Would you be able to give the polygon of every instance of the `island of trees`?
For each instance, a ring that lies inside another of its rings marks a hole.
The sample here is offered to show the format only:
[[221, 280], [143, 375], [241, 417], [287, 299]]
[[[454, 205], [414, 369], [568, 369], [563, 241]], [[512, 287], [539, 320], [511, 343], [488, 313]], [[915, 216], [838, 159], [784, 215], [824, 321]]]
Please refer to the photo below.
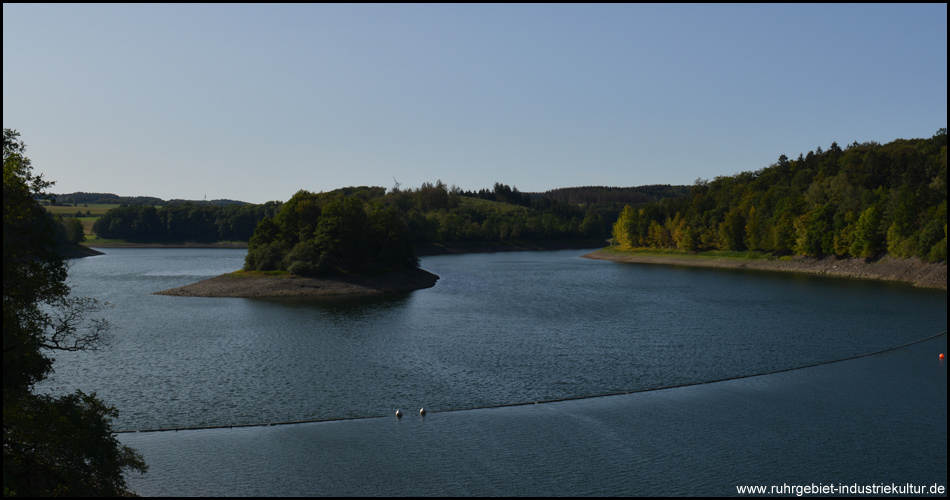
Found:
[[257, 226], [250, 241], [244, 267], [248, 271], [266, 271], [281, 270], [302, 276], [331, 274], [376, 272], [408, 267], [417, 267], [419, 262], [410, 243], [408, 228], [395, 208], [381, 203], [368, 203], [364, 198], [369, 192], [365, 190], [356, 190], [346, 194], [342, 191], [327, 193], [313, 193], [301, 190], [285, 203], [275, 217], [263, 219]]

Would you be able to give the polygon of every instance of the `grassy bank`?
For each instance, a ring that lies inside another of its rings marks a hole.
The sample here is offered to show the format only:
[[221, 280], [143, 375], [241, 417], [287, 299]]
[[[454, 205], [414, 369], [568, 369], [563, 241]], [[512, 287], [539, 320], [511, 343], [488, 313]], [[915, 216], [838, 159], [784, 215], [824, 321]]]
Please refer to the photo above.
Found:
[[767, 252], [749, 251], [723, 251], [719, 250], [703, 252], [689, 252], [673, 249], [640, 248], [628, 250], [622, 250], [613, 246], [601, 249], [600, 251], [612, 253], [619, 255], [662, 256], [668, 256], [676, 258], [691, 259], [725, 259], [748, 260], [793, 260], [793, 256], [783, 256], [777, 257]]

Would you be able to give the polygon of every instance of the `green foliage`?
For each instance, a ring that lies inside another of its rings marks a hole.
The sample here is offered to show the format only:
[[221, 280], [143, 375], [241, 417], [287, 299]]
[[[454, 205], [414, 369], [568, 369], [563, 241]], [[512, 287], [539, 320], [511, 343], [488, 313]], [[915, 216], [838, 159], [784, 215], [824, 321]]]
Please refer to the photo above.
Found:
[[115, 440], [110, 423], [117, 413], [94, 396], [81, 393], [60, 397], [33, 394], [33, 387], [52, 373], [53, 361], [47, 354], [54, 351], [94, 350], [103, 343], [107, 325], [101, 321], [86, 321], [87, 316], [101, 306], [93, 299], [71, 298], [66, 284], [67, 266], [58, 249], [57, 228], [62, 228], [36, 200], [46, 198], [45, 189], [52, 184], [33, 174], [29, 159], [23, 155], [24, 147], [15, 130], [4, 129], [3, 250], [3, 495], [51, 496], [56, 495], [117, 495], [126, 493], [123, 470], [145, 471], [145, 465], [135, 453]]
[[746, 248], [753, 250], [759, 250], [763, 249], [763, 222], [759, 216], [758, 212], [753, 205], [749, 210], [749, 214], [746, 219], [745, 232], [746, 237], [745, 242]]
[[631, 248], [639, 245], [639, 240], [636, 235], [636, 230], [638, 219], [638, 214], [632, 206], [626, 205], [620, 215], [613, 227], [613, 234], [614, 244], [622, 248]]
[[19, 496], [124, 496], [127, 489], [123, 469], [146, 471], [143, 459], [129, 448], [120, 444], [114, 436], [111, 422], [119, 413], [94, 396], [78, 392], [60, 397], [45, 395], [26, 395], [14, 404], [4, 404], [4, 456], [3, 460], [5, 496], [14, 493]]
[[947, 261], [947, 225], [945, 224], [943, 229], [944, 233], [944, 237], [933, 246], [928, 254], [928, 260], [933, 261]]
[[359, 270], [367, 265], [371, 259], [370, 238], [366, 213], [361, 200], [353, 196], [344, 199], [331, 202], [324, 207], [322, 216], [317, 220], [316, 228], [310, 240], [319, 254], [320, 261], [316, 263], [320, 269]]
[[589, 210], [579, 228], [580, 233], [586, 238], [595, 239], [604, 237], [604, 228], [605, 226], [603, 218], [600, 214], [592, 210]]
[[244, 267], [246, 271], [286, 270], [294, 274], [311, 275], [344, 272], [366, 272], [418, 265], [410, 240], [408, 227], [395, 208], [381, 205], [367, 205], [360, 195], [370, 195], [373, 191], [350, 188], [349, 196], [339, 191], [321, 194], [300, 191], [285, 204], [274, 218], [261, 220], [251, 239]]
[[745, 249], [745, 228], [746, 222], [742, 215], [740, 207], [736, 207], [728, 212], [719, 227], [720, 237], [720, 245], [723, 250], [740, 251]]
[[60, 225], [62, 229], [62, 239], [68, 244], [74, 245], [85, 241], [85, 236], [82, 222], [77, 217], [64, 218], [60, 217], [56, 220]]
[[158, 208], [150, 205], [137, 204], [133, 205], [124, 205], [110, 209], [94, 223], [93, 230], [100, 239], [119, 239], [134, 242], [177, 242], [188, 241], [205, 242], [228, 241], [249, 241], [258, 222], [275, 213], [279, 205], [273, 201], [262, 205], [234, 204], [219, 206], [209, 204], [179, 203]]
[[854, 228], [853, 241], [850, 247], [850, 254], [856, 257], [867, 258], [872, 257], [881, 251], [882, 235], [879, 228], [881, 223], [881, 215], [879, 210], [875, 204], [863, 211]]
[[624, 248], [644, 246], [663, 248], [670, 245], [656, 225], [665, 228], [678, 248], [693, 250], [762, 250], [780, 254], [792, 253], [809, 256], [834, 255], [870, 258], [886, 252], [895, 257], [915, 257], [938, 261], [946, 261], [946, 235], [947, 165], [946, 129], [942, 129], [930, 139], [897, 140], [885, 145], [875, 143], [853, 144], [843, 149], [834, 142], [826, 152], [819, 148], [790, 161], [784, 154], [777, 163], [758, 171], [718, 177], [712, 181], [698, 180], [687, 197], [667, 199], [623, 209], [613, 227], [615, 243]]
[[796, 219], [794, 225], [796, 233], [796, 244], [793, 250], [799, 254], [813, 257], [833, 252], [834, 233], [831, 231], [833, 210], [827, 203], [815, 207], [807, 213], [802, 215]]
[[[947, 202], [945, 201], [937, 207], [929, 211], [925, 219], [924, 228], [919, 232], [918, 245], [916, 250], [918, 255], [926, 256], [930, 260], [945, 260], [946, 248], [946, 238]], [[943, 259], [938, 258], [940, 255], [944, 255]], [[938, 247], [942, 244], [942, 252]], [[932, 252], [937, 247], [937, 253]], [[943, 222], [943, 228], [940, 227]]]
[[[312, 238], [323, 209], [329, 202], [353, 197], [362, 201], [368, 206], [392, 208], [406, 226], [409, 240], [412, 244], [452, 244], [501, 243], [513, 240], [559, 240], [601, 239], [606, 236], [623, 207], [618, 201], [641, 203], [681, 196], [689, 189], [684, 186], [644, 186], [633, 188], [569, 188], [532, 196], [502, 183], [495, 183], [493, 188], [470, 192], [438, 182], [424, 184], [418, 189], [396, 189], [389, 192], [379, 187], [347, 187], [324, 193], [298, 192], [285, 203], [270, 202], [264, 205], [215, 205], [190, 202], [174, 203], [159, 207], [149, 205], [148, 199], [135, 199], [102, 215], [94, 224], [93, 230], [99, 239], [114, 239], [135, 242], [182, 242], [249, 241], [261, 220], [272, 219], [278, 234], [268, 232], [252, 244], [262, 254], [252, 256], [251, 267], [276, 265], [270, 251], [262, 252], [264, 247], [279, 239], [281, 244], [271, 247], [283, 256], [301, 242]], [[639, 238], [647, 237], [650, 220], [663, 221], [651, 213], [637, 229]], [[100, 200], [96, 195], [75, 194], [69, 196]], [[376, 208], [366, 208], [367, 215]]]

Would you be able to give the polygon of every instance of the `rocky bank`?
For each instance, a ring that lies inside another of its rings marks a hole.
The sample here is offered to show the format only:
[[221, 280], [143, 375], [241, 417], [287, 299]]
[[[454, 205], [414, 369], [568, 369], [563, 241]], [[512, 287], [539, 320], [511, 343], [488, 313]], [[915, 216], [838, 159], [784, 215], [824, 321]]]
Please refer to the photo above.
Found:
[[439, 277], [421, 269], [414, 268], [395, 271], [383, 274], [363, 275], [343, 275], [328, 277], [307, 277], [292, 275], [261, 276], [257, 275], [227, 274], [208, 279], [192, 284], [155, 293], [157, 295], [196, 297], [237, 297], [252, 298], [341, 296], [368, 295], [399, 292], [407, 292], [434, 286]]
[[927, 262], [915, 258], [901, 259], [886, 257], [871, 261], [865, 259], [829, 257], [817, 258], [797, 257], [788, 260], [770, 259], [750, 259], [707, 257], [700, 255], [683, 255], [627, 253], [602, 249], [582, 256], [593, 259], [627, 262], [689, 266], [794, 272], [828, 276], [906, 282], [925, 288], [947, 289], [947, 264]]

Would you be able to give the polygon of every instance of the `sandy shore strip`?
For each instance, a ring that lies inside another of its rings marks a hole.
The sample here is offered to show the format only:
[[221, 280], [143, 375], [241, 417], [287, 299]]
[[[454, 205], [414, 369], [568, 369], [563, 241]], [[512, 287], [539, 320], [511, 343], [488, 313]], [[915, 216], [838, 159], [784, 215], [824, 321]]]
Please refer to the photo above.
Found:
[[292, 275], [261, 276], [257, 275], [227, 274], [208, 279], [192, 284], [155, 293], [155, 295], [164, 295], [190, 297], [235, 297], [252, 298], [346, 296], [355, 296], [414, 291], [434, 286], [439, 277], [421, 269], [406, 269], [383, 274], [375, 275], [322, 277], [318, 278]]
[[761, 270], [804, 273], [826, 276], [870, 279], [911, 283], [919, 287], [926, 288], [947, 289], [947, 264], [927, 262], [915, 258], [901, 259], [885, 257], [875, 261], [831, 256], [819, 258], [795, 257], [789, 260], [767, 259], [751, 259], [704, 256], [700, 254], [664, 254], [639, 253], [603, 249], [581, 256], [591, 259], [638, 263], [738, 269]]

